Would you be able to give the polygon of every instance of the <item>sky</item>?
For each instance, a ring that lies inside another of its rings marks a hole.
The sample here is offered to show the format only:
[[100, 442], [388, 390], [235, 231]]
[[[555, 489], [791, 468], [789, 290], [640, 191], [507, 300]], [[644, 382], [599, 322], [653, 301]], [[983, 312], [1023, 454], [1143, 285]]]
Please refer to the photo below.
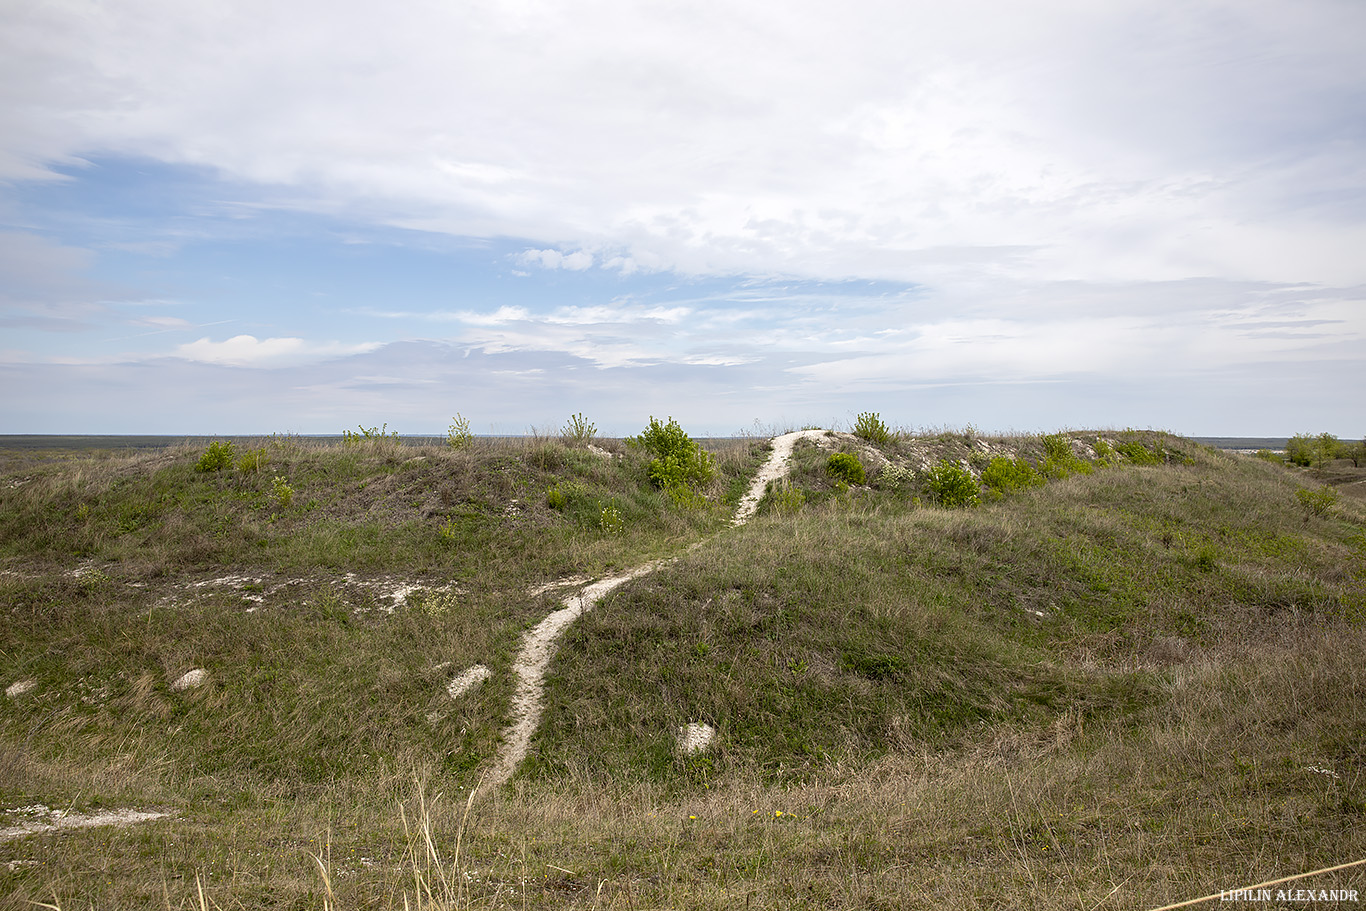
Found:
[[863, 411], [904, 430], [974, 427], [985, 432], [1156, 427], [1194, 436], [1366, 435], [1366, 5], [1358, 0], [1039, 0], [711, 2], [414, 0], [388, 5], [341, 0], [0, 0], [0, 434], [331, 434], [361, 426], [440, 436], [458, 413], [475, 433], [554, 432], [579, 413], [606, 435], [639, 433], [653, 416], [674, 418], [697, 437], [811, 426], [848, 428]]

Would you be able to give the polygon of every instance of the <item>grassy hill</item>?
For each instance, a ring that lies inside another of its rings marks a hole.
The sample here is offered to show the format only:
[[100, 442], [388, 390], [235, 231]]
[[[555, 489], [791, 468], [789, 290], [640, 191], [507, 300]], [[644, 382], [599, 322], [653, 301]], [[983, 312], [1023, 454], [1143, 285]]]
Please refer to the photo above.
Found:
[[[718, 472], [697, 496], [674, 497], [650, 483], [649, 454], [617, 441], [476, 441], [464, 450], [400, 447], [380, 438], [325, 445], [278, 439], [238, 445], [222, 469], [203, 471], [204, 447], [13, 461], [0, 481], [0, 684], [16, 691], [0, 698], [0, 829], [43, 817], [41, 809], [156, 808], [174, 816], [126, 828], [94, 828], [0, 840], [0, 907], [213, 907], [932, 907], [1147, 908], [1366, 857], [1366, 634], [1366, 505], [1349, 494], [1329, 503], [1313, 473], [1215, 451], [1166, 434], [1105, 432], [1005, 439], [955, 433], [871, 443], [842, 435], [799, 444], [788, 480], [774, 485], [753, 522], [731, 529], [728, 519], [765, 454], [766, 440], [709, 441]], [[584, 581], [662, 557], [663, 567], [616, 590], [570, 628], [550, 668], [546, 710], [528, 758], [509, 785], [470, 801], [507, 722], [518, 639]], [[717, 730], [714, 748], [686, 756], [675, 745], [679, 727], [695, 721]], [[1364, 866], [1304, 882], [1366, 893]], [[474, 664], [490, 669], [487, 683], [454, 698], [447, 685]], [[948, 508], [966, 497], [946, 465], [969, 478], [978, 505]], [[863, 484], [834, 467], [834, 453], [857, 457]], [[1338, 491], [1360, 486], [1341, 464], [1331, 467]], [[174, 687], [193, 668], [206, 672], [202, 686]]]

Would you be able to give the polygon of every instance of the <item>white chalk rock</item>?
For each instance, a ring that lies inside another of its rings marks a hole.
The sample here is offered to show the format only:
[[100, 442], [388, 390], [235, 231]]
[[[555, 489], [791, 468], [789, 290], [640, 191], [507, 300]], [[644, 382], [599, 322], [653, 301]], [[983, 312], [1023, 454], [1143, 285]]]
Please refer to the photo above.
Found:
[[10, 698], [15, 698], [28, 692], [35, 688], [37, 683], [35, 679], [30, 678], [18, 681], [10, 685], [5, 691], [5, 695]]
[[477, 663], [452, 679], [447, 688], [447, 692], [451, 699], [456, 699], [471, 690], [490, 677], [491, 671], [485, 666]]
[[197, 687], [203, 684], [207, 681], [208, 674], [204, 669], [196, 668], [187, 672], [171, 684], [172, 691], [180, 691]]
[[678, 730], [677, 745], [679, 752], [685, 755], [689, 755], [703, 751], [710, 747], [715, 737], [715, 729], [704, 723], [693, 722], [680, 727]]

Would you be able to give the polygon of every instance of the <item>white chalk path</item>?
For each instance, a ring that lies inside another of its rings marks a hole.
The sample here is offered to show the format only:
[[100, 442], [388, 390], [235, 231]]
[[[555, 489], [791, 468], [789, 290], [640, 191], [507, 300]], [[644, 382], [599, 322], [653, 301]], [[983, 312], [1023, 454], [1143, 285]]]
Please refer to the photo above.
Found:
[[52, 810], [44, 806], [38, 805], [10, 812], [22, 812], [38, 818], [22, 821], [19, 825], [0, 829], [0, 843], [29, 835], [42, 834], [61, 830], [107, 826], [124, 827], [138, 823], [169, 817], [169, 813], [126, 809], [87, 814]]
[[824, 436], [828, 431], [812, 429], [792, 432], [775, 437], [771, 441], [772, 449], [769, 457], [756, 475], [749, 490], [741, 500], [732, 521], [732, 526], [744, 525], [755, 513], [771, 481], [778, 480], [788, 472], [788, 464], [797, 441], [803, 439], [814, 439]]
[[[599, 600], [625, 583], [652, 573], [670, 561], [658, 560], [636, 567], [624, 573], [589, 584], [563, 600], [564, 607], [552, 613], [524, 636], [521, 648], [513, 664], [513, 671], [517, 678], [517, 686], [512, 702], [512, 723], [502, 732], [502, 745], [495, 766], [482, 778], [481, 789], [495, 788], [507, 782], [525, 757], [542, 713], [544, 676], [557, 645], [558, 639], [579, 616], [592, 609]], [[772, 439], [772, 449], [769, 457], [756, 475], [749, 490], [741, 500], [731, 523], [733, 527], [743, 525], [755, 514], [769, 483], [785, 475], [792, 452], [798, 439], [823, 437], [825, 430], [804, 430], [781, 435]]]

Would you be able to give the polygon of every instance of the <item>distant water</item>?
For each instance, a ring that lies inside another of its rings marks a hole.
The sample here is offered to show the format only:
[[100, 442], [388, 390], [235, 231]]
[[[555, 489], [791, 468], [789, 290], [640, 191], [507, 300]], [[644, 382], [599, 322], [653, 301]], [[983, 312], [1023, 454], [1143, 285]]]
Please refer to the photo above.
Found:
[[1239, 437], [1191, 437], [1197, 442], [1217, 449], [1235, 451], [1248, 450], [1253, 451], [1265, 449], [1275, 452], [1283, 452], [1289, 442], [1288, 438], [1281, 437], [1271, 438]]

